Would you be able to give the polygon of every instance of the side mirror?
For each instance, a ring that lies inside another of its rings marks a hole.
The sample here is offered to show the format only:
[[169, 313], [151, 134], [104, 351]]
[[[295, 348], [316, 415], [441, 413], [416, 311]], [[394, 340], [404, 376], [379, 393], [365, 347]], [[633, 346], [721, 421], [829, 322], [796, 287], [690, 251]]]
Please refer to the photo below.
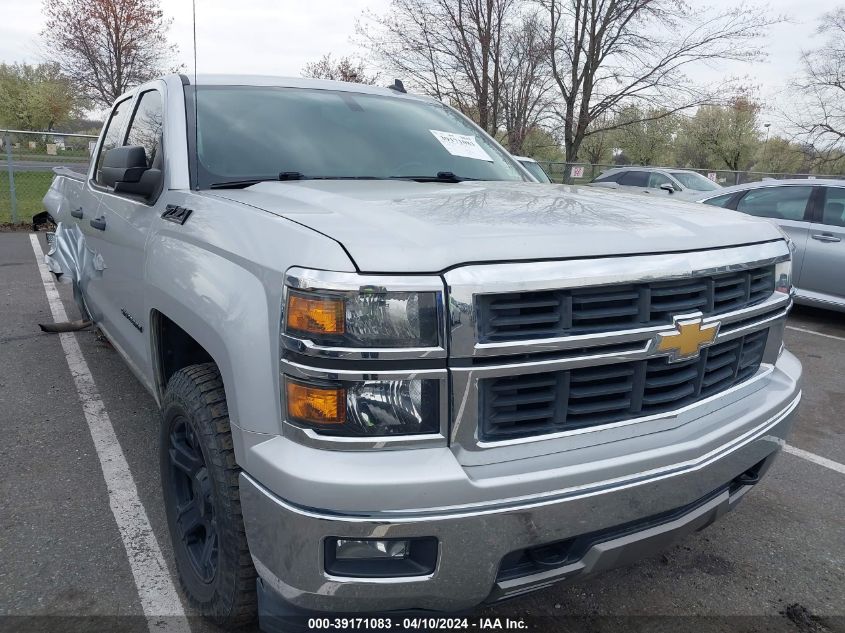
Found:
[[142, 196], [148, 198], [156, 193], [160, 189], [162, 175], [161, 170], [148, 168], [145, 149], [141, 146], [121, 146], [107, 151], [104, 156], [102, 164], [98, 172], [98, 178], [104, 184], [113, 188], [116, 193], [124, 193]]
[[119, 182], [125, 182], [138, 183], [143, 173], [148, 168], [145, 149], [140, 146], [121, 146], [106, 151], [97, 177], [105, 186], [114, 187]]
[[660, 189], [666, 191], [670, 194], [674, 194], [675, 193], [675, 189], [673, 185], [669, 183], [665, 183], [660, 185]]

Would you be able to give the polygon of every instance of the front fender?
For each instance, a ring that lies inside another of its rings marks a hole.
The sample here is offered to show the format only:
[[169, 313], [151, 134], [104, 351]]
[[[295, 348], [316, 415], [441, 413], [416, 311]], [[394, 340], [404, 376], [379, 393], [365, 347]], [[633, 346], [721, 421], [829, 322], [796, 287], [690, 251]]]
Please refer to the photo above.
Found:
[[150, 308], [164, 314], [197, 341], [212, 357], [217, 364], [224, 382], [231, 423], [257, 432], [279, 434], [278, 407], [274, 406], [272, 395], [277, 389], [273, 369], [273, 355], [268, 339], [270, 307], [263, 284], [252, 272], [229, 259], [193, 244], [163, 236], [148, 246], [147, 258], [152, 264], [148, 270], [148, 295]]
[[182, 226], [161, 220], [147, 241], [144, 276], [148, 315], [155, 309], [169, 318], [203, 346], [217, 364], [223, 378], [231, 422], [243, 431], [272, 435], [280, 435], [279, 352], [279, 329], [284, 272], [292, 265], [349, 271], [355, 268], [339, 244], [310, 229], [254, 208], [218, 202], [210, 197], [172, 192], [170, 202], [194, 209], [190, 219]]

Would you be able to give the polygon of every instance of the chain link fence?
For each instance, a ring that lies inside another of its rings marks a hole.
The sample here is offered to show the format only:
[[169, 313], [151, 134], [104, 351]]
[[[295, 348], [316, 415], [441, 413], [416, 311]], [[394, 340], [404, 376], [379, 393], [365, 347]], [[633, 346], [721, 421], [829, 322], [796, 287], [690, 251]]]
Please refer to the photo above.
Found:
[[845, 174], [835, 175], [796, 173], [773, 173], [749, 171], [739, 171], [712, 169], [629, 165], [603, 164], [595, 164], [576, 162], [548, 162], [538, 161], [554, 183], [582, 184], [589, 183], [606, 170], [613, 168], [632, 167], [656, 167], [672, 170], [682, 169], [696, 172], [725, 187], [734, 185], [760, 181], [768, 178], [779, 179], [790, 179], [797, 178], [820, 179], [824, 178], [839, 179], [845, 179]]
[[97, 136], [85, 134], [73, 134], [0, 129], [0, 226], [7, 224], [30, 224], [32, 216], [43, 211], [42, 200], [51, 183], [54, 167], [65, 166], [84, 173], [87, 169]]
[[[94, 135], [0, 129], [0, 176], [0, 226], [7, 224], [30, 224], [33, 216], [43, 210], [42, 200], [50, 185], [53, 167], [64, 166], [86, 173], [97, 137]], [[624, 165], [596, 164], [574, 162], [539, 162], [554, 183], [586, 184], [608, 169]], [[772, 178], [845, 178], [845, 175], [795, 174], [703, 169], [691, 169], [724, 186], [728, 186]]]

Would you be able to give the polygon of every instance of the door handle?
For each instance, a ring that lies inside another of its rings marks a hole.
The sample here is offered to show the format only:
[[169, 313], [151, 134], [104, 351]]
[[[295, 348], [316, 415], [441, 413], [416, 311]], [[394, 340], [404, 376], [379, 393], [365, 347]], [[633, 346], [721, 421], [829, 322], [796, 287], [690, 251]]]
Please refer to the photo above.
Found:
[[100, 216], [99, 218], [95, 218], [90, 220], [90, 226], [96, 229], [103, 231], [106, 229], [106, 222], [104, 216]]
[[821, 234], [815, 234], [811, 235], [812, 239], [822, 242], [829, 243], [841, 242], [841, 239], [831, 234], [827, 233], [823, 233]]
[[75, 218], [80, 219], [84, 218], [83, 217], [83, 209], [84, 208], [80, 207], [78, 209], [72, 210], [70, 211], [70, 215]]

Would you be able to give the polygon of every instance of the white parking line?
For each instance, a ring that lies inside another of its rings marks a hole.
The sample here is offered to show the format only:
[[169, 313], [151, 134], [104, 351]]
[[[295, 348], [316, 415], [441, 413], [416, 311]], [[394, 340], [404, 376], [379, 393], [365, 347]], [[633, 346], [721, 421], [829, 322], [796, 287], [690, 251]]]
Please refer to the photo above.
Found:
[[[148, 627], [151, 632], [190, 633], [184, 609], [171, 577], [144, 507], [139, 497], [137, 488], [92, 375], [73, 333], [60, 333], [59, 337], [71, 374], [73, 378], [107, 486], [110, 506], [125, 548]], [[42, 249], [36, 235], [31, 234], [30, 239], [54, 321], [59, 322], [67, 321], [67, 316], [57, 288], [45, 263]]]
[[787, 325], [786, 328], [792, 330], [810, 334], [813, 334], [821, 337], [833, 339], [841, 341], [845, 341], [845, 337], [822, 333], [812, 330], [800, 327]]
[[845, 465], [793, 446], [785, 444], [782, 449], [788, 453], [825, 467], [841, 474], [845, 474]]

